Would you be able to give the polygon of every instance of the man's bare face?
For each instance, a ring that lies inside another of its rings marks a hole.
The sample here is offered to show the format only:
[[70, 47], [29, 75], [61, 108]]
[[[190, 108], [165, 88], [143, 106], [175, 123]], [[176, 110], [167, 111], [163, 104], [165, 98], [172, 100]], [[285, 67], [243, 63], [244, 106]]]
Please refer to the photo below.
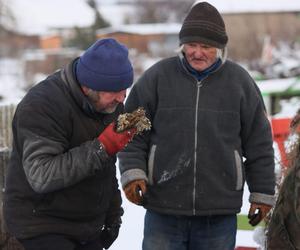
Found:
[[116, 109], [119, 103], [123, 103], [125, 99], [126, 95], [126, 90], [122, 90], [118, 92], [116, 92], [94, 91], [90, 89], [88, 89], [85, 93], [90, 102], [93, 106], [94, 108], [97, 112], [106, 113], [113, 113]]
[[184, 44], [183, 53], [184, 51], [186, 59], [191, 66], [196, 70], [200, 72], [206, 69], [212, 65], [216, 60], [217, 50], [217, 48], [198, 42], [190, 42], [192, 43], [188, 43]]

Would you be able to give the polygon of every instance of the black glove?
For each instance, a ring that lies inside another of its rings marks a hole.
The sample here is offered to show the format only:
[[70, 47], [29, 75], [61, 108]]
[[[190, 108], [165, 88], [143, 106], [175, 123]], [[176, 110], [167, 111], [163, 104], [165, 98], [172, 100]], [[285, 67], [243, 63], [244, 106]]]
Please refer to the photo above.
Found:
[[104, 228], [102, 229], [100, 237], [104, 248], [107, 249], [110, 247], [117, 238], [119, 233], [120, 224], [118, 223], [116, 223], [109, 226], [104, 226]]

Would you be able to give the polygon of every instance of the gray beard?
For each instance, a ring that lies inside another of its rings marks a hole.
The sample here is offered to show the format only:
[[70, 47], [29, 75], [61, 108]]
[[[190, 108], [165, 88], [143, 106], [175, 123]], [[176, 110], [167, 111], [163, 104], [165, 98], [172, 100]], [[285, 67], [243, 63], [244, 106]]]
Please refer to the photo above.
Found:
[[96, 104], [99, 100], [100, 97], [98, 95], [96, 91], [90, 90], [87, 95], [87, 97], [94, 110], [97, 112], [105, 114], [109, 114], [114, 113], [117, 108], [118, 104], [117, 103], [114, 107], [102, 109], [97, 108]]
[[117, 105], [111, 108], [109, 108], [102, 110], [98, 111], [104, 114], [109, 114], [114, 113], [117, 107]]

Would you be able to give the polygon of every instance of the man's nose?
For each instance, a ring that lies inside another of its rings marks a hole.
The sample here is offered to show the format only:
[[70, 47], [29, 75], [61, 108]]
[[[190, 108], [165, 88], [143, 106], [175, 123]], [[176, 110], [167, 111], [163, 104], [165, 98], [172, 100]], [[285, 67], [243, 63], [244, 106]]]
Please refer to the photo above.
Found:
[[195, 50], [194, 56], [195, 55], [197, 57], [199, 57], [203, 56], [203, 49], [201, 47], [197, 47]]

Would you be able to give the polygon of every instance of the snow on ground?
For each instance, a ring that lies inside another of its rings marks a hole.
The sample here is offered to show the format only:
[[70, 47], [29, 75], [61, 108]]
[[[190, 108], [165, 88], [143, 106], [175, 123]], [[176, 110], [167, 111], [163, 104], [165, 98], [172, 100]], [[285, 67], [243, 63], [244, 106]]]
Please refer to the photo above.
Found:
[[120, 230], [119, 236], [110, 249], [111, 250], [129, 249], [132, 250], [142, 250], [143, 228], [145, 210], [143, 207], [137, 206], [129, 202], [124, 195], [123, 191], [122, 193], [123, 203], [123, 207], [125, 212], [122, 218], [123, 223]]
[[20, 88], [24, 86], [23, 74], [22, 69], [22, 64], [19, 60], [9, 59], [1, 59], [0, 62], [0, 105], [4, 105], [15, 104], [19, 102], [21, 98], [25, 95], [25, 91]]
[[297, 97], [292, 97], [291, 99], [287, 100], [281, 100], [279, 103], [279, 104], [281, 108], [281, 112], [273, 116], [276, 118], [282, 118], [293, 117], [296, 113], [297, 111], [300, 107], [300, 98], [299, 96]]
[[254, 231], [246, 230], [238, 230], [236, 238], [236, 247], [253, 247], [257, 248], [260, 246], [253, 240]]

